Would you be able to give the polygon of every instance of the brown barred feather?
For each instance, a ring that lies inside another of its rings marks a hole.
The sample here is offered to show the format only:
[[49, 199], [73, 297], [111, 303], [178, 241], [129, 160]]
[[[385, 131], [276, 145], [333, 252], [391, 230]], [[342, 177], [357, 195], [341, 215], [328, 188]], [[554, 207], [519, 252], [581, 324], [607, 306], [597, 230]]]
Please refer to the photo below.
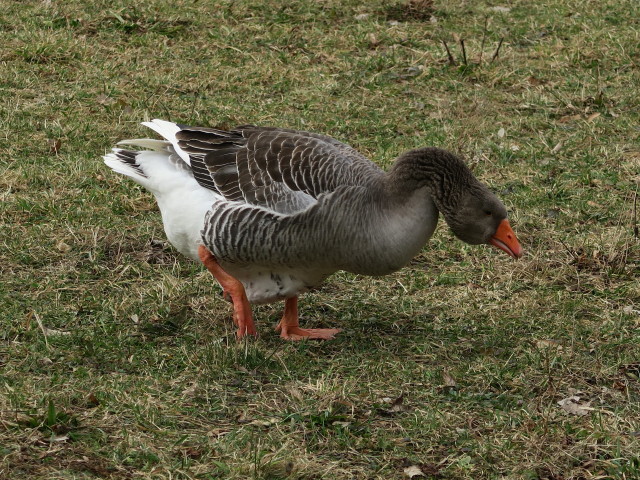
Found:
[[181, 130], [176, 133], [179, 147], [190, 156], [195, 177], [202, 186], [219, 191], [228, 200], [243, 200], [248, 204], [262, 206], [279, 211], [307, 207], [310, 200], [335, 189], [340, 185], [357, 185], [366, 181], [370, 175], [379, 175], [381, 170], [352, 148], [328, 136], [301, 131], [268, 127], [240, 126], [230, 131], [211, 128], [179, 125]]

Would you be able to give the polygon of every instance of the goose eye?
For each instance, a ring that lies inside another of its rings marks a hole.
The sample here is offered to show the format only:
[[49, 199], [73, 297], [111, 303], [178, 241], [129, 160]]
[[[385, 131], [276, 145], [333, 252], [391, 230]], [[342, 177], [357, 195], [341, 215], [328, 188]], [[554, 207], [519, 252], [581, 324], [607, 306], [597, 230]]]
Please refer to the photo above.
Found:
[[492, 216], [492, 212], [487, 210], [484, 212], [486, 216]]

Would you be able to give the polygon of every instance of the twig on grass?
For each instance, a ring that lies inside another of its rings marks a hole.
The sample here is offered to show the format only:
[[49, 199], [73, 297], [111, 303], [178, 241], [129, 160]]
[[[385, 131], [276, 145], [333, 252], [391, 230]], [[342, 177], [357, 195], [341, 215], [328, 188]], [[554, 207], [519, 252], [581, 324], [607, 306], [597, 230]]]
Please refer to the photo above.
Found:
[[636, 190], [634, 194], [633, 209], [633, 228], [634, 236], [637, 240], [639, 237], [639, 229], [637, 221], [637, 204], [638, 190], [638, 186], [636, 186]]
[[443, 43], [447, 53], [448, 58], [450, 65], [456, 65], [456, 62], [445, 40], [443, 39], [442, 38], [442, 43]]
[[492, 62], [499, 56], [499, 52], [504, 40], [504, 38], [503, 36], [500, 40], [495, 52], [492, 58], [490, 63], [494, 63]]
[[460, 38], [459, 43], [460, 43], [463, 57], [463, 62], [466, 67], [468, 64], [467, 59], [466, 50], [464, 42], [464, 39]]
[[489, 17], [487, 16], [486, 15], [485, 20], [483, 34], [478, 62], [479, 66], [480, 65], [482, 64], [484, 48], [486, 40], [486, 38], [488, 27], [488, 23]]

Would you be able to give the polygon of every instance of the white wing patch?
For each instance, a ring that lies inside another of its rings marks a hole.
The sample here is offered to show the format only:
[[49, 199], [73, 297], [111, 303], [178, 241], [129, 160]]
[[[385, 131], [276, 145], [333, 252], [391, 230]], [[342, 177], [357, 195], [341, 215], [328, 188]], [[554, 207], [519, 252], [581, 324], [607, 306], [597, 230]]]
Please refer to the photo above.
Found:
[[179, 147], [178, 141], [175, 135], [181, 130], [176, 123], [155, 119], [149, 122], [142, 122], [141, 124], [153, 130], [170, 142], [177, 154], [189, 165], [191, 165], [190, 159], [188, 153], [187, 153]]

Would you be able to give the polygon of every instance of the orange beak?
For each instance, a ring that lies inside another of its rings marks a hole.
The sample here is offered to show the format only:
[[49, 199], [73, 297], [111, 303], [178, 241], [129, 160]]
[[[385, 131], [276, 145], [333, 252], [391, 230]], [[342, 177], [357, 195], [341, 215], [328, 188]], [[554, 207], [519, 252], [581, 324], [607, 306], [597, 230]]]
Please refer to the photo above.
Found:
[[515, 234], [510, 225], [507, 219], [503, 219], [499, 225], [493, 237], [489, 241], [490, 244], [504, 251], [514, 258], [519, 258], [523, 255], [523, 250], [518, 241]]

